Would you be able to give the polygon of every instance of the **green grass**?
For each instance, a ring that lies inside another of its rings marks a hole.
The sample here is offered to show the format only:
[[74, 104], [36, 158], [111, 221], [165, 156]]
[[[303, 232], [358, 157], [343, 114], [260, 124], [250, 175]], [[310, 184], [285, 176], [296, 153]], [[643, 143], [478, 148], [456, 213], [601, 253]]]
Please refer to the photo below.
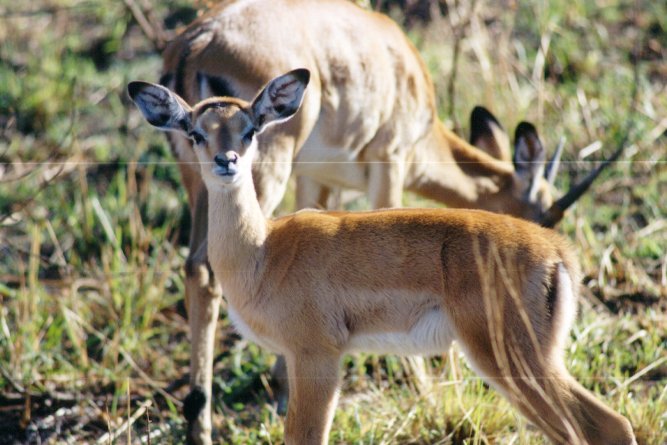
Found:
[[[93, 441], [122, 424], [145, 401], [152, 403], [132, 427], [132, 438], [159, 430], [152, 443], [181, 443], [184, 427], [179, 405], [188, 388], [173, 384], [188, 371], [187, 323], [179, 306], [183, 293], [184, 240], [188, 232], [187, 206], [176, 167], [162, 135], [145, 125], [123, 93], [129, 79], [157, 80], [161, 61], [122, 3], [97, 0], [42, 0], [11, 8], [0, 6], [0, 422], [0, 441], [34, 442], [37, 434], [58, 443]], [[568, 139], [564, 170], [556, 185], [563, 189], [616, 147], [631, 115], [636, 119], [631, 139], [634, 145], [558, 226], [576, 245], [585, 271], [581, 309], [567, 354], [568, 367], [580, 382], [632, 421], [641, 444], [667, 443], [667, 189], [666, 96], [667, 7], [659, 1], [580, 1], [512, 2], [501, 8], [494, 2], [479, 2], [471, 27], [464, 28], [452, 114], [446, 113], [454, 37], [447, 19], [408, 31], [433, 72], [443, 119], [466, 130], [468, 114], [476, 103], [490, 107], [510, 132], [522, 118], [535, 122], [551, 151], [562, 134]], [[455, 348], [446, 357], [434, 359], [425, 379], [420, 379], [405, 359], [364, 355], [346, 360], [344, 385], [332, 432], [332, 443], [376, 444], [389, 443], [436, 444], [545, 443], [541, 434], [528, 425], [495, 391], [487, 389]], [[216, 437], [220, 443], [281, 443], [283, 421], [270, 402], [266, 384], [273, 357], [242, 341], [220, 355], [214, 384]], [[631, 53], [639, 59], [639, 94], [635, 112], [629, 110], [633, 79]], [[179, 9], [188, 17], [187, 0], [161, 2], [154, 12], [159, 18]], [[579, 161], [578, 150], [599, 139], [604, 149]], [[222, 313], [219, 340], [229, 339], [231, 329]], [[406, 205], [433, 205], [407, 194]], [[281, 211], [290, 210], [293, 196], [287, 195]], [[540, 41], [550, 43], [539, 57]], [[364, 208], [363, 198], [352, 206]], [[116, 442], [126, 443], [125, 433]]]

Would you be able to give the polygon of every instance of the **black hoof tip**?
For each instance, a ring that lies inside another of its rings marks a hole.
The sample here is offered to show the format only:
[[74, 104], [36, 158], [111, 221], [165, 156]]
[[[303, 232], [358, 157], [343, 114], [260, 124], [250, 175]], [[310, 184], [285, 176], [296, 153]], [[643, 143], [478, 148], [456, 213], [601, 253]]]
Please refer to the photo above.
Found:
[[183, 414], [188, 422], [193, 422], [199, 415], [203, 409], [206, 403], [206, 395], [201, 387], [194, 387], [184, 400], [183, 407]]

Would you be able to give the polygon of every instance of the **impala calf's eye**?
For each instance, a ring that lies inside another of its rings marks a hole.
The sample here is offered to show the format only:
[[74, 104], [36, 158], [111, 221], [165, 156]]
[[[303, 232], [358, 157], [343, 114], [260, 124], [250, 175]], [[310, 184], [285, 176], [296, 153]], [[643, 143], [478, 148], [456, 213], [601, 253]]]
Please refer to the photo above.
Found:
[[203, 135], [197, 132], [193, 131], [188, 134], [188, 135], [195, 145], [200, 145], [204, 143], [205, 139]]

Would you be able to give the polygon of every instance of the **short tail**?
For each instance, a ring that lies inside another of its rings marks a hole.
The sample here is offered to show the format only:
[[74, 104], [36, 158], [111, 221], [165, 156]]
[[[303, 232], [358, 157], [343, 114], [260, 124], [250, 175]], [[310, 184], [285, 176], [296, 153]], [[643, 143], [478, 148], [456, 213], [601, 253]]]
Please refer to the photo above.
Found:
[[566, 341], [575, 319], [577, 311], [578, 289], [578, 282], [574, 281], [572, 276], [563, 262], [556, 264], [552, 273], [551, 281], [551, 285], [548, 290], [547, 299], [547, 309], [550, 315], [552, 335], [555, 343], [551, 349], [560, 352], [564, 350]]

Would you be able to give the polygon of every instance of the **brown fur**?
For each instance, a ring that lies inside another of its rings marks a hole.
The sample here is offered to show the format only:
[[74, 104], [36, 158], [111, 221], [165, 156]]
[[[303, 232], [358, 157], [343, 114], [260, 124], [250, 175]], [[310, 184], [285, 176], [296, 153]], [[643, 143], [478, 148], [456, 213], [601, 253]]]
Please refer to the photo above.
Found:
[[[408, 332], [431, 310], [441, 311], [451, 323], [451, 331], [477, 369], [556, 443], [631, 444], [635, 442], [627, 420], [605, 407], [573, 381], [562, 361], [562, 341], [570, 327], [573, 299], [562, 295], [576, 295], [579, 268], [567, 242], [553, 232], [524, 221], [480, 211], [456, 210], [388, 210], [362, 213], [302, 212], [272, 221], [264, 220], [251, 181], [233, 190], [219, 190], [210, 196], [211, 214], [224, 215], [221, 220], [210, 216], [209, 256], [213, 269], [223, 284], [230, 307], [234, 309], [255, 340], [286, 357], [291, 390], [285, 438], [287, 444], [325, 444], [338, 386], [338, 362], [356, 334]], [[572, 286], [557, 296], [554, 313], [549, 312], [548, 290], [551, 285]], [[562, 267], [571, 281], [561, 281], [553, 272]], [[496, 325], [494, 308], [503, 313]], [[488, 289], [480, 284], [493, 279]]]
[[[340, 359], [344, 353], [364, 347], [397, 347], [408, 354], [416, 351], [444, 353], [453, 339], [460, 344], [474, 368], [556, 443], [636, 445], [630, 422], [598, 401], [569, 375], [563, 363], [563, 347], [574, 316], [580, 270], [571, 247], [561, 236], [527, 221], [477, 210], [434, 209], [386, 210], [359, 213], [304, 211], [274, 220], [267, 220], [256, 196], [251, 165], [258, 147], [256, 138], [249, 142], [241, 137], [246, 128], [255, 124], [261, 132], [269, 124], [275, 105], [299, 104], [309, 77], [299, 69], [271, 81], [251, 105], [236, 99], [218, 98], [219, 107], [205, 101], [186, 111], [192, 121], [178, 124], [203, 133], [207, 141], [195, 149], [208, 194], [208, 257], [213, 271], [224, 287], [230, 317], [241, 334], [286, 357], [290, 392], [285, 438], [287, 445], [326, 444], [337, 398]], [[156, 86], [131, 87], [136, 97], [141, 87], [150, 98]], [[200, 315], [210, 328], [213, 318], [209, 312]], [[233, 160], [233, 171], [228, 165], [213, 158]], [[274, 88], [275, 98], [264, 93]]]

